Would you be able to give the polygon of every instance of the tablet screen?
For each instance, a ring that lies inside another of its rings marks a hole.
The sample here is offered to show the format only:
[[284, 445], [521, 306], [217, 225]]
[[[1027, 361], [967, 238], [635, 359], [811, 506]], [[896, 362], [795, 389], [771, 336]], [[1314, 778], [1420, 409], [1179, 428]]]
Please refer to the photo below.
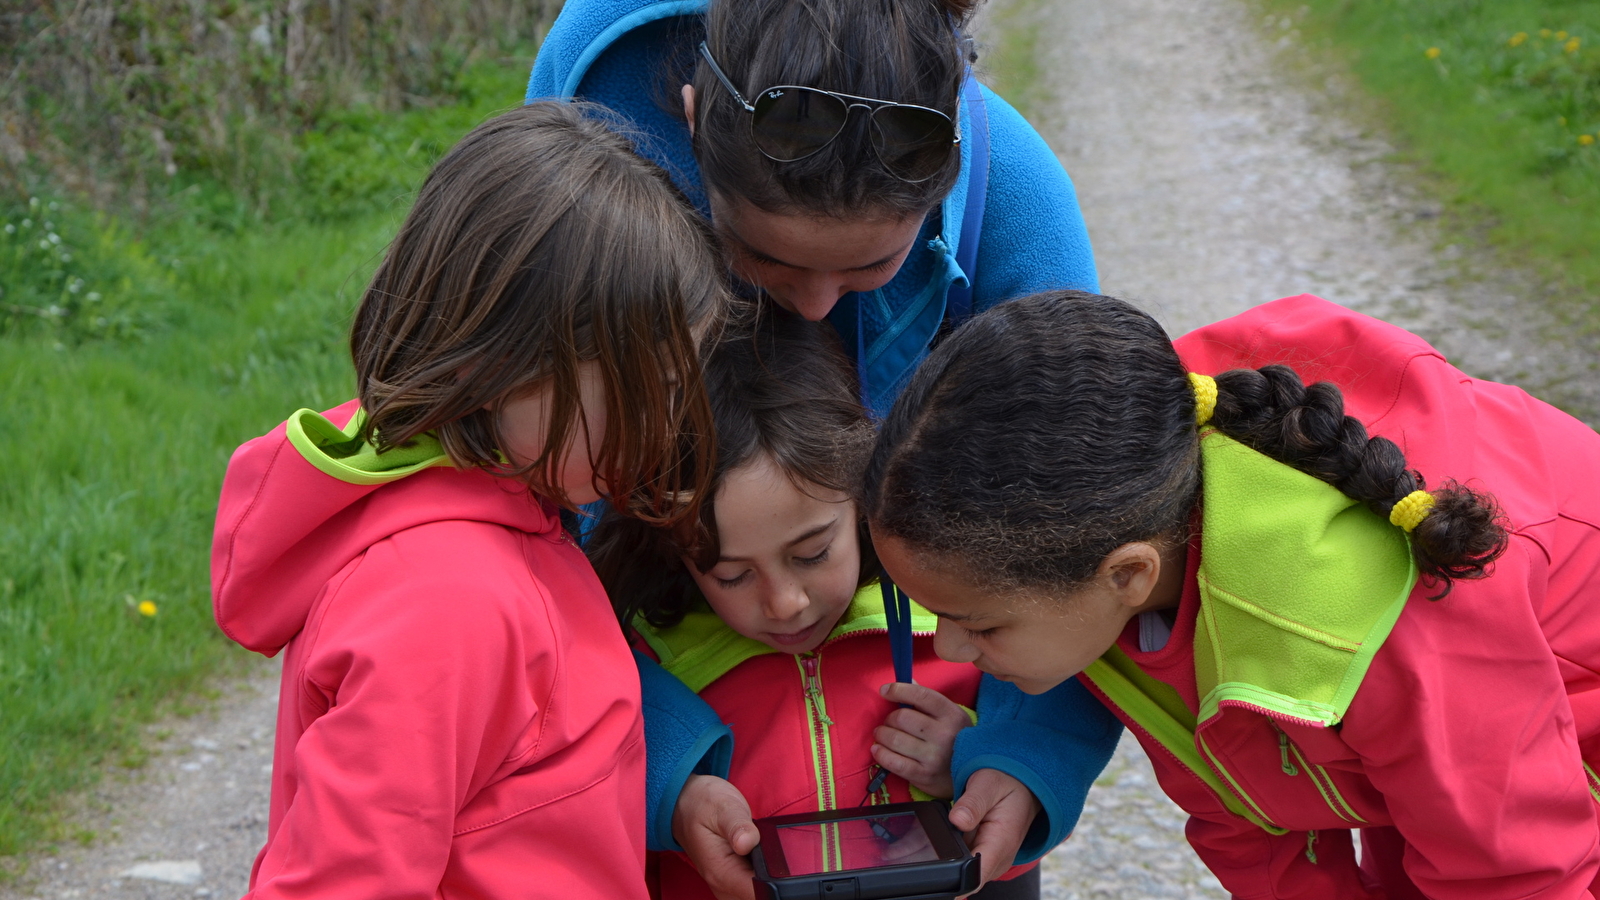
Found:
[[939, 858], [915, 812], [907, 812], [816, 823], [807, 823], [779, 826], [777, 832], [790, 876], [797, 876], [935, 861]]

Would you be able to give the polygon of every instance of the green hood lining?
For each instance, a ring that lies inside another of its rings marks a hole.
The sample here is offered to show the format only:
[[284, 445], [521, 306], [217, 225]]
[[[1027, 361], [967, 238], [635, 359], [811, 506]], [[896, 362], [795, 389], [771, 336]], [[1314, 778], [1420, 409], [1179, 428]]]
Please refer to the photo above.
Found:
[[366, 418], [365, 411], [358, 408], [348, 425], [342, 430], [318, 412], [308, 409], [298, 410], [285, 421], [288, 440], [305, 459], [325, 474], [347, 483], [361, 485], [377, 485], [399, 480], [429, 467], [452, 464], [437, 438], [430, 434], [419, 435], [408, 446], [394, 448], [382, 453], [359, 437]]
[[[697, 693], [741, 663], [757, 656], [782, 652], [754, 639], [738, 634], [715, 614], [703, 601], [677, 625], [666, 629], [657, 629], [642, 620], [635, 620], [636, 630], [655, 654], [663, 668], [677, 677]], [[881, 592], [875, 582], [860, 589], [824, 644], [852, 635], [872, 631], [887, 631], [887, 619], [882, 607]], [[910, 608], [913, 634], [931, 635], [937, 627], [937, 618], [914, 602]]]

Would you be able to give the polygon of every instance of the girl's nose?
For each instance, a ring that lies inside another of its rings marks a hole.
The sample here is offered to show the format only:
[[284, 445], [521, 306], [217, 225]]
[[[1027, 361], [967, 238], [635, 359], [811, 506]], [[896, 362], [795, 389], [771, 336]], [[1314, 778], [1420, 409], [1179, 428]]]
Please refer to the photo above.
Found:
[[772, 589], [763, 600], [763, 611], [768, 618], [774, 621], [788, 621], [804, 611], [809, 605], [809, 599], [802, 585], [794, 581], [785, 581], [773, 585]]
[[976, 661], [980, 654], [967, 638], [965, 630], [941, 617], [938, 621], [933, 643], [935, 651], [940, 658], [957, 663], [971, 663]]
[[793, 311], [808, 321], [821, 321], [848, 291], [842, 282], [826, 273], [818, 273], [807, 278], [798, 279], [790, 285], [788, 304]]

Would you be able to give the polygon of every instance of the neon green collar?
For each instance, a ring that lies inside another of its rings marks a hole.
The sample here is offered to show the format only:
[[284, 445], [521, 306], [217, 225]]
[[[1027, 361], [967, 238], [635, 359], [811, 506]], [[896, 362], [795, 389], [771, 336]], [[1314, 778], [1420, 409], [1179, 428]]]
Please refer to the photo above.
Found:
[[376, 485], [398, 480], [428, 467], [453, 464], [435, 436], [426, 434], [413, 439], [408, 446], [394, 448], [380, 454], [375, 447], [361, 439], [360, 434], [367, 415], [359, 408], [345, 429], [340, 429], [322, 415], [310, 409], [301, 409], [290, 416], [286, 423], [288, 440], [304, 458], [326, 474], [347, 483], [362, 485]]
[[[703, 602], [680, 623], [668, 629], [656, 629], [641, 620], [635, 622], [637, 630], [656, 654], [662, 666], [697, 693], [745, 660], [762, 655], [782, 652], [765, 644], [737, 633], [725, 623]], [[875, 582], [859, 590], [825, 643], [863, 632], [888, 631], [879, 586]], [[938, 624], [935, 616], [913, 602], [911, 619], [913, 634], [932, 634]]]

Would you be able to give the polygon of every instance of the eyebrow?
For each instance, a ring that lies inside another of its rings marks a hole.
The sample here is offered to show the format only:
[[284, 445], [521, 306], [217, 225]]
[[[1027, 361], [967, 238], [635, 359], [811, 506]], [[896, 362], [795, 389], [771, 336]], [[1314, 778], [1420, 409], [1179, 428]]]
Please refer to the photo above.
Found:
[[[741, 252], [760, 262], [797, 270], [806, 268], [773, 257], [756, 249], [731, 232], [724, 232], [730, 240], [736, 244]], [[909, 250], [918, 237], [913, 235], [912, 240], [892, 253], [878, 260], [860, 266], [842, 270], [848, 272], [860, 272], [872, 270], [884, 266]]]
[[[830, 521], [808, 530], [785, 544], [783, 549], [789, 549], [823, 533], [834, 527], [839, 521], [837, 517]], [[744, 557], [719, 556], [718, 563], [746, 561]]]

